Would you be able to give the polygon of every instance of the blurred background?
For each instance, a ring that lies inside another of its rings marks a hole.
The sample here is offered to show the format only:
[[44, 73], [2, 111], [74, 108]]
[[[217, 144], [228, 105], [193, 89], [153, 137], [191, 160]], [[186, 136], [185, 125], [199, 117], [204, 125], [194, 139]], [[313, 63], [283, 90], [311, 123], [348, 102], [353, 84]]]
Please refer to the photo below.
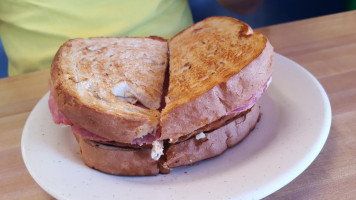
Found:
[[[199, 21], [210, 16], [227, 16], [234, 17], [243, 21], [244, 21], [254, 28], [288, 22], [303, 19], [340, 12], [356, 9], [356, 0], [312, 0], [308, 1], [304, 0], [264, 0], [260, 6], [252, 13], [248, 14], [237, 14], [224, 8], [215, 0], [189, 0], [193, 16], [194, 21]], [[1, 38], [0, 36], [0, 78], [8, 76], [7, 63], [6, 55], [2, 45]]]

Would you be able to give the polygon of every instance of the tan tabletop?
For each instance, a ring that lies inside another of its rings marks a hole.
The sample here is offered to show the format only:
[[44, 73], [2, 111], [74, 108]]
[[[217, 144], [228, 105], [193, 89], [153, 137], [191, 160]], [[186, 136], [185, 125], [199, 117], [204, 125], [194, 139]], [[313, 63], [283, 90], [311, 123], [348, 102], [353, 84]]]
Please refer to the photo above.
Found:
[[[321, 83], [325, 89], [330, 99], [332, 108], [332, 124], [330, 134], [326, 143], [320, 154], [315, 160], [303, 173], [290, 183], [266, 199], [356, 199], [356, 193], [356, 11], [342, 13], [262, 28], [257, 30], [267, 35], [277, 52], [297, 62], [310, 71]], [[0, 79], [0, 199], [49, 199], [53, 198], [37, 185], [28, 172], [24, 164], [21, 154], [21, 135], [24, 124], [30, 112], [38, 101], [48, 90], [49, 70], [36, 72], [4, 79]]]

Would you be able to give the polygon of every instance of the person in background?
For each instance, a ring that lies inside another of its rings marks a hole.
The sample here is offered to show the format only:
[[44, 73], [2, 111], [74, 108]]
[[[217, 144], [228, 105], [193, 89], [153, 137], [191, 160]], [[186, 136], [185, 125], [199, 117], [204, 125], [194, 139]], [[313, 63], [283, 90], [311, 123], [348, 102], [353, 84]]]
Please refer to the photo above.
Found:
[[[96, 1], [92, 0], [88, 1], [74, 0], [15, 0], [0, 0], [0, 34], [6, 54], [8, 58], [8, 71], [10, 76], [21, 74], [47, 68], [50, 68], [53, 57], [60, 46], [66, 41], [72, 38], [101, 37], [108, 37], [129, 36], [144, 37], [155, 35], [168, 39], [185, 28], [193, 24], [192, 16], [187, 0], [108, 0]], [[250, 12], [260, 4], [263, 0], [216, 0], [222, 5], [232, 11], [242, 13]]]
[[249, 14], [255, 11], [258, 6], [264, 1], [262, 0], [215, 0], [224, 7], [231, 11], [241, 14]]

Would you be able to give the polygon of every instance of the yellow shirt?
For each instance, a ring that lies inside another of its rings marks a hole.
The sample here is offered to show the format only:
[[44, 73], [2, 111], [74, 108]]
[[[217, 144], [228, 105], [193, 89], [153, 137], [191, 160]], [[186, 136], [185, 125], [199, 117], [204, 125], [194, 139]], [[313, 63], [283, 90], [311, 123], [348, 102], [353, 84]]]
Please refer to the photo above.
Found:
[[0, 0], [0, 33], [5, 51], [8, 57], [9, 63], [9, 76], [20, 74], [50, 67], [53, 57], [60, 46], [62, 44], [70, 38], [104, 36], [144, 36], [157, 35], [168, 39], [180, 31], [193, 23], [192, 18], [187, 0]]

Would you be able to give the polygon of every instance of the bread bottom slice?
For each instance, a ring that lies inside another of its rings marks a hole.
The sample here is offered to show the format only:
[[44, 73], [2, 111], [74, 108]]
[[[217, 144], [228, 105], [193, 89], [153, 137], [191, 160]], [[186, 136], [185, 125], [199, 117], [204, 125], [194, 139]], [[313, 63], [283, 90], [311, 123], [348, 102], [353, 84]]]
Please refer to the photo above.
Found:
[[169, 168], [173, 168], [178, 167], [184, 165], [190, 165], [197, 162], [220, 155], [227, 149], [239, 143], [252, 131], [259, 120], [260, 116], [260, 107], [256, 104], [247, 114], [240, 117], [226, 125], [215, 130], [209, 133], [205, 134], [206, 138], [198, 139], [195, 137], [177, 144], [170, 145], [165, 153], [166, 157], [166, 161], [164, 164]]
[[159, 162], [151, 158], [151, 149], [141, 149], [122, 147], [113, 146], [97, 142], [90, 140], [84, 139], [78, 134], [74, 133], [77, 139], [79, 146], [79, 151], [81, 155], [83, 161], [87, 166], [100, 171], [110, 174], [119, 175], [136, 176], [151, 175], [155, 175], [159, 173]]
[[165, 174], [170, 172], [172, 168], [187, 165], [191, 165], [197, 162], [220, 155], [228, 148], [237, 144], [245, 138], [254, 128], [260, 117], [260, 106], [256, 105], [245, 115], [240, 117], [226, 125], [206, 134], [204, 138], [197, 139], [197, 137], [193, 137], [185, 141], [178, 143], [165, 145], [165, 154], [160, 160], [156, 161], [151, 158], [151, 149], [147, 148], [142, 149], [112, 146], [89, 140], [83, 138], [78, 134], [74, 133], [79, 145], [79, 151], [85, 164], [92, 168], [109, 174], [134, 176], [153, 175], [161, 173]]

